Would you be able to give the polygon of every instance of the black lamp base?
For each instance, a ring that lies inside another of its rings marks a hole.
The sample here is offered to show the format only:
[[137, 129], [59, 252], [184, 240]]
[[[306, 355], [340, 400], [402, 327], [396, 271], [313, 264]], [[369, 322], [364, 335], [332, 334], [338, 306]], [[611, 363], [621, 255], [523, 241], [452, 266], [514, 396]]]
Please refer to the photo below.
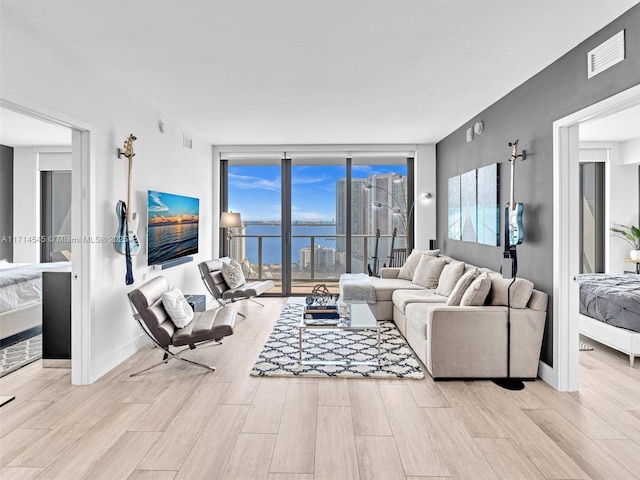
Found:
[[496, 379], [492, 381], [500, 387], [507, 390], [517, 391], [522, 390], [525, 388], [524, 382], [522, 380], [510, 378], [506, 378], [502, 379]]

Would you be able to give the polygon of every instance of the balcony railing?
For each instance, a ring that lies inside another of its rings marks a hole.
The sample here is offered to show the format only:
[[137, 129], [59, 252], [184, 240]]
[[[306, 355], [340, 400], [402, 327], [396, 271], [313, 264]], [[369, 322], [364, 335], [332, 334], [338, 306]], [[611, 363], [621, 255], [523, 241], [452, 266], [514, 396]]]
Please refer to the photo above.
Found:
[[[291, 269], [292, 293], [310, 293], [315, 284], [324, 283], [332, 291], [338, 292], [339, 276], [346, 272], [346, 252], [344, 248], [338, 249], [338, 244], [346, 245], [346, 235], [291, 235], [292, 245], [296, 244], [295, 251], [292, 250]], [[282, 235], [233, 235], [232, 256], [242, 262], [246, 280], [259, 280], [272, 279], [276, 285], [271, 293], [282, 293], [282, 263], [264, 263], [265, 242], [276, 242], [279, 249], [281, 247]], [[351, 235], [351, 264], [350, 273], [368, 273], [368, 264], [373, 270], [376, 235]], [[388, 265], [392, 235], [381, 235], [378, 239], [378, 268]], [[334, 253], [327, 251], [324, 259], [318, 258], [317, 249], [323, 247], [317, 244], [317, 239], [334, 240], [336, 247]], [[397, 234], [394, 241], [395, 248], [406, 247], [406, 236]], [[255, 254], [257, 249], [257, 261], [251, 261], [245, 257], [248, 250]], [[310, 251], [302, 256], [301, 251], [306, 248]], [[308, 239], [305, 243], [295, 239]]]

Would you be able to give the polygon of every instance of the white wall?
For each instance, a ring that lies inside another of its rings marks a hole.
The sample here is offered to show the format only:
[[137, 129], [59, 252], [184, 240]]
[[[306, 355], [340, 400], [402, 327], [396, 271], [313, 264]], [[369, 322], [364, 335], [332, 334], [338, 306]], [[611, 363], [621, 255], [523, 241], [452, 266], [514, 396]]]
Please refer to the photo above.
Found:
[[[90, 344], [89, 382], [94, 381], [136, 351], [142, 343], [140, 330], [133, 321], [126, 294], [134, 287], [160, 273], [146, 266], [146, 249], [134, 259], [134, 286], [125, 286], [125, 258], [114, 251], [111, 244], [97, 243], [96, 239], [115, 235], [117, 228], [115, 207], [117, 200], [126, 198], [127, 180], [127, 161], [116, 157], [116, 149], [121, 146], [129, 133], [136, 134], [133, 186], [135, 192], [133, 206], [144, 218], [147, 188], [199, 197], [201, 202], [200, 233], [200, 252], [192, 262], [161, 272], [174, 284], [189, 293], [205, 293], [197, 271], [196, 263], [212, 256], [213, 215], [210, 207], [217, 189], [212, 186], [211, 146], [187, 132], [193, 140], [193, 150], [182, 147], [184, 127], [151, 106], [128, 94], [125, 89], [84, 68], [81, 59], [67, 57], [61, 52], [50, 50], [45, 42], [38, 42], [35, 32], [24, 33], [4, 14], [2, 20], [2, 38], [1, 99], [35, 110], [40, 108], [53, 117], [78, 119], [90, 129], [89, 191], [82, 193], [87, 195], [91, 213], [88, 219], [90, 259], [90, 317], [83, 326]], [[165, 123], [165, 134], [159, 131], [158, 122], [161, 118]], [[138, 233], [144, 238], [145, 232], [142, 228]], [[127, 85], [124, 73], [121, 80]]]
[[31, 147], [19, 147], [14, 149], [14, 178], [13, 201], [14, 206], [13, 225], [14, 244], [13, 249], [13, 259], [15, 263], [39, 263], [39, 244], [36, 240], [40, 233], [39, 202], [40, 180], [39, 176], [37, 155]]
[[36, 263], [40, 261], [40, 244], [38, 240], [40, 235], [40, 171], [71, 170], [71, 158], [70, 147], [65, 150], [58, 147], [19, 147], [14, 149], [14, 186], [18, 186], [13, 191], [14, 200], [13, 204], [14, 232], [14, 263]]
[[[639, 226], [638, 197], [639, 193], [638, 178], [638, 165], [640, 161], [640, 150], [634, 149], [640, 146], [638, 141], [622, 142], [615, 145], [611, 150], [611, 157], [609, 173], [610, 208], [610, 217], [611, 223]], [[624, 261], [629, 258], [630, 244], [618, 238], [611, 238], [610, 247], [610, 273], [618, 273], [635, 270], [635, 265]]]
[[620, 160], [622, 164], [627, 165], [634, 165], [638, 166], [640, 163], [640, 138], [630, 140], [626, 141], [619, 144], [620, 154]]
[[429, 240], [436, 239], [436, 154], [435, 144], [422, 144], [417, 146], [415, 169], [415, 195], [416, 199], [421, 193], [431, 193], [432, 198], [428, 200], [424, 199], [417, 200], [414, 208], [415, 244], [415, 249], [425, 250], [429, 248]]
[[[630, 142], [580, 142], [580, 161], [602, 161], [606, 162], [607, 196], [606, 203], [607, 229], [614, 224], [634, 225], [638, 226], [639, 217], [638, 204], [639, 193], [638, 176], [638, 164], [640, 160], [640, 150], [635, 149], [638, 145], [635, 140]], [[629, 258], [630, 244], [612, 235], [608, 229], [605, 236], [605, 250], [608, 250], [608, 260], [606, 266], [606, 273], [620, 273], [634, 270], [634, 265], [624, 261]]]

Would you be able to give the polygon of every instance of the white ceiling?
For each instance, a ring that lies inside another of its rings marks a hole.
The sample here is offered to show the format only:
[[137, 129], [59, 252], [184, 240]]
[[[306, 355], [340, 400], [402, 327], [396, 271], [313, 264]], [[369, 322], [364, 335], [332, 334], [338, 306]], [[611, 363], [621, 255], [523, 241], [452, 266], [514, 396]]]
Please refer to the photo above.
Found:
[[15, 147], [48, 146], [71, 146], [72, 140], [71, 129], [50, 123], [3, 108], [0, 108], [0, 144]]
[[45, 43], [119, 84], [212, 144], [428, 143], [438, 141], [633, 6], [637, 0], [235, 0], [55, 0], [2, 0], [2, 23], [14, 21]]
[[640, 105], [636, 106], [608, 116], [585, 123], [581, 124], [579, 130], [579, 135], [580, 141], [588, 141], [593, 142], [606, 141], [621, 142], [633, 139], [640, 138]]

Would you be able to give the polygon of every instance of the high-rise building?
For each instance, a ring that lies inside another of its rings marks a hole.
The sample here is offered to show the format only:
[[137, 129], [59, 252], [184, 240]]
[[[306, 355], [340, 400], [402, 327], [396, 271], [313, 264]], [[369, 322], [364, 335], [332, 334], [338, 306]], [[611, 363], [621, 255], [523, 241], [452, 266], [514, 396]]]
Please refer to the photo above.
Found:
[[231, 257], [241, 262], [246, 258], [246, 238], [243, 236], [246, 235], [246, 225], [243, 224], [241, 228], [232, 229], [233, 235], [231, 243], [231, 252], [230, 250]]
[[[314, 265], [316, 269], [332, 268], [336, 262], [336, 249], [329, 247], [323, 247], [319, 245], [315, 245], [313, 251]], [[311, 247], [305, 247], [300, 250], [299, 259], [299, 265], [301, 269], [306, 269], [311, 267], [311, 257], [312, 259]]]
[[[350, 204], [352, 241], [351, 246], [352, 272], [363, 271], [363, 267], [370, 263], [376, 255], [375, 247], [376, 241], [375, 236], [379, 228], [381, 237], [378, 241], [378, 256], [380, 266], [384, 265], [390, 250], [392, 232], [396, 229], [396, 234], [402, 238], [395, 243], [396, 247], [404, 245], [406, 232], [407, 205], [406, 194], [406, 177], [388, 172], [388, 174], [371, 175], [366, 178], [352, 178], [351, 205]], [[347, 219], [346, 179], [341, 179], [337, 181], [336, 192], [336, 232], [338, 236], [346, 234]], [[346, 252], [346, 239], [338, 237], [337, 246], [338, 252]]]

